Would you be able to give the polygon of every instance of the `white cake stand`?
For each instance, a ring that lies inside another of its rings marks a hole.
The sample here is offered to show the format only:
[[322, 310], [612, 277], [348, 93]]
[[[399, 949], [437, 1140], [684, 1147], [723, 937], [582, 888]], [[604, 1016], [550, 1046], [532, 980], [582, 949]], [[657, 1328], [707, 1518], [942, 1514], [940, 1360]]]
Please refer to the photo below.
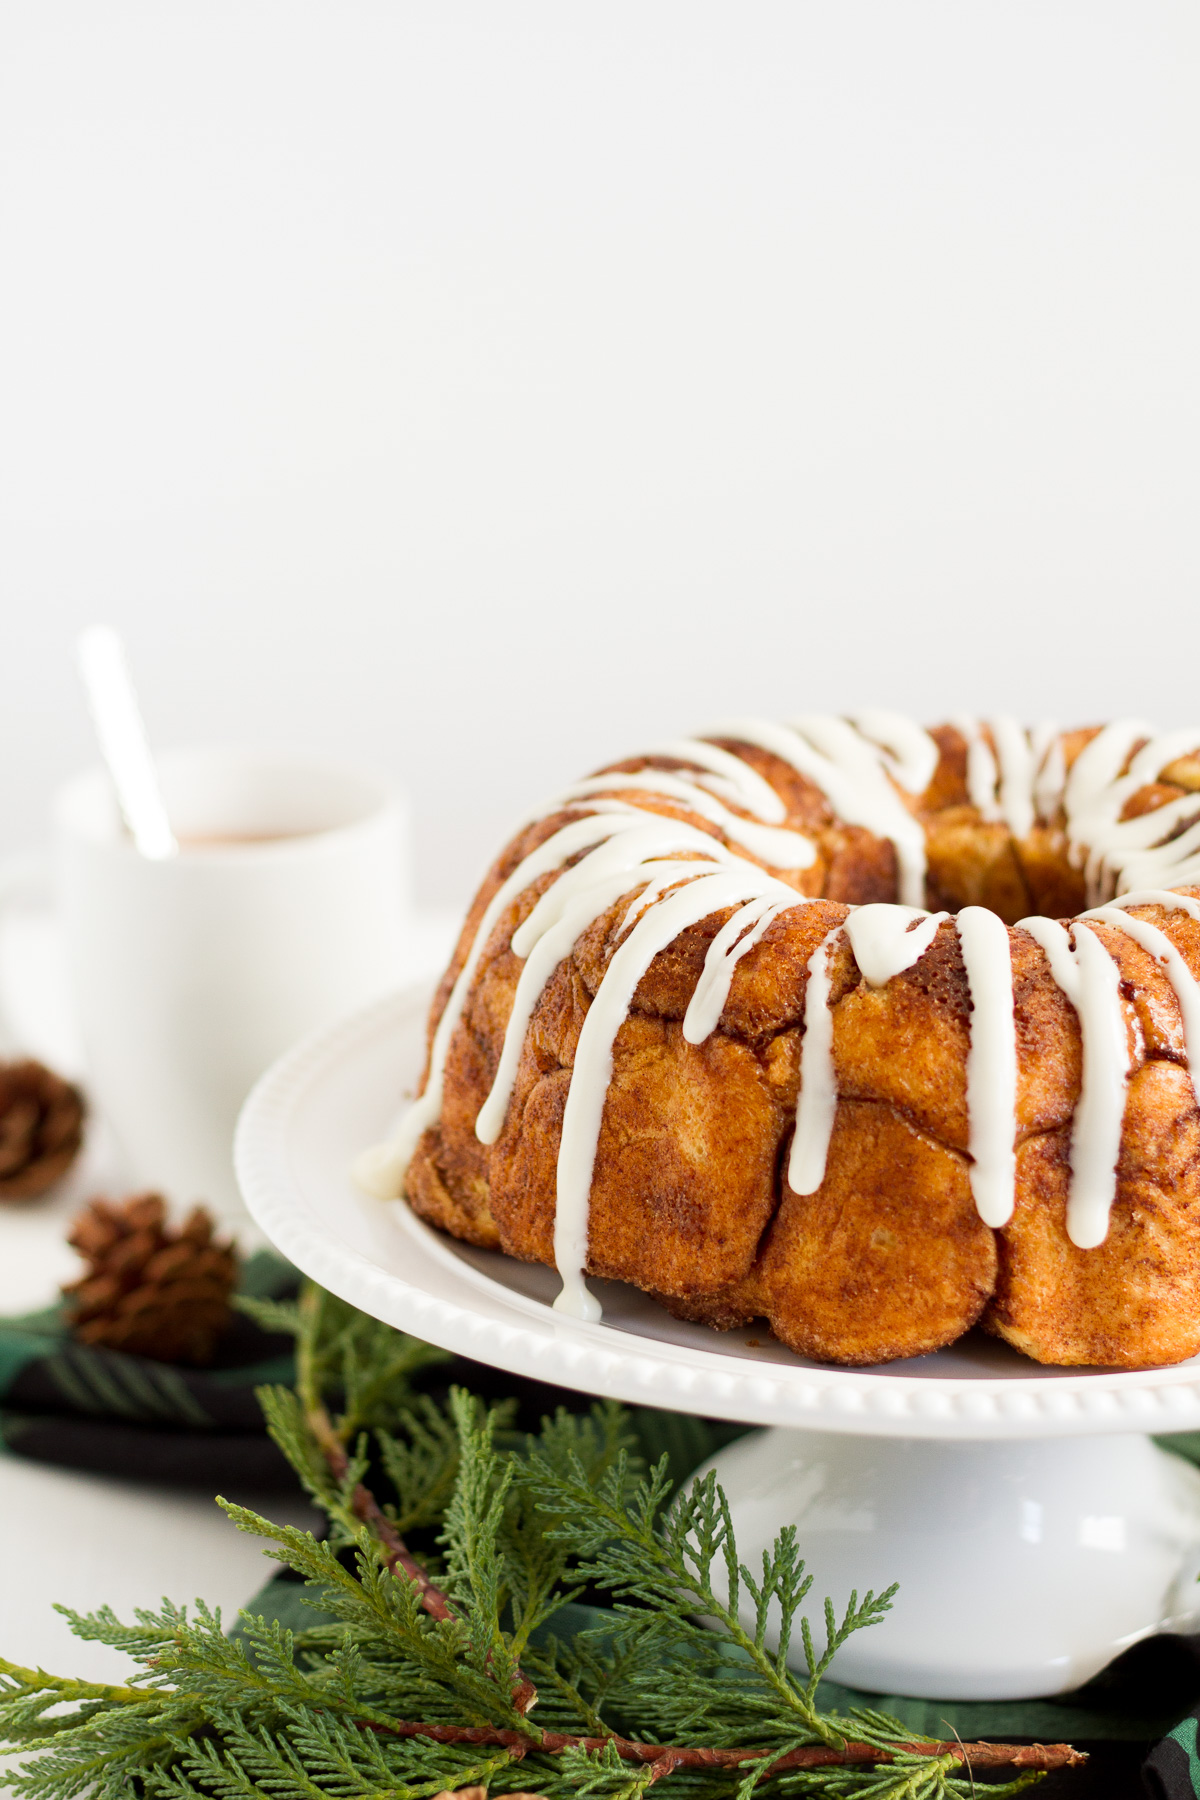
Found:
[[423, 987], [393, 997], [300, 1044], [265, 1075], [244, 1107], [235, 1147], [238, 1175], [249, 1211], [280, 1250], [308, 1275], [366, 1312], [451, 1350], [518, 1374], [620, 1400], [767, 1426], [722, 1451], [714, 1461], [732, 1506], [742, 1556], [751, 1566], [784, 1522], [795, 1522], [818, 1596], [901, 1584], [886, 1622], [852, 1638], [835, 1663], [836, 1677], [857, 1688], [937, 1698], [1000, 1699], [1052, 1694], [1077, 1687], [1128, 1645], [1159, 1630], [1200, 1629], [1200, 1473], [1154, 1445], [1148, 1434], [1200, 1428], [1200, 1361], [1147, 1373], [1044, 1369], [978, 1333], [937, 1354], [866, 1371], [808, 1363], [754, 1328], [723, 1334], [675, 1320], [635, 1289], [597, 1281], [605, 1321], [587, 1325], [552, 1312], [554, 1272], [460, 1245], [422, 1225], [401, 1202], [381, 1204], [361, 1195], [347, 1173], [355, 1153], [390, 1133], [421, 1069], [428, 993]]

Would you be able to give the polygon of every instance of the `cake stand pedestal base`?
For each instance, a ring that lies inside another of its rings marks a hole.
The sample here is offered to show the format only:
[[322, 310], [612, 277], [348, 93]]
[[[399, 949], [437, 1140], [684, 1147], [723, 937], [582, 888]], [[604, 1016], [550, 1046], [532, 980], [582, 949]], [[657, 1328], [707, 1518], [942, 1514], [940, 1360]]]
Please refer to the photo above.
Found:
[[753, 1572], [781, 1526], [793, 1522], [813, 1580], [814, 1625], [825, 1593], [841, 1615], [851, 1592], [900, 1583], [892, 1611], [880, 1625], [855, 1633], [833, 1664], [831, 1676], [855, 1688], [929, 1698], [998, 1700], [1057, 1694], [1081, 1685], [1133, 1642], [1155, 1632], [1200, 1630], [1200, 1471], [1139, 1435], [964, 1442], [853, 1436], [772, 1427], [738, 1441], [710, 1461], [730, 1503], [741, 1559]]

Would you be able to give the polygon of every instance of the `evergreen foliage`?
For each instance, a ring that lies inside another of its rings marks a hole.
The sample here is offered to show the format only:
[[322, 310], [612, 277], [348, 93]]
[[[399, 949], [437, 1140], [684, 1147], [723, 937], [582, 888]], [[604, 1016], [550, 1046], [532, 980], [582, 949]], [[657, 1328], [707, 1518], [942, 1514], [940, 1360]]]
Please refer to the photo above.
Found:
[[[234, 1637], [203, 1604], [141, 1612], [126, 1626], [107, 1609], [85, 1617], [66, 1612], [75, 1634], [126, 1651], [134, 1670], [126, 1686], [63, 1679], [0, 1660], [0, 1743], [27, 1755], [11, 1787], [24, 1800], [127, 1800], [414, 1800], [480, 1783], [493, 1795], [531, 1790], [550, 1799], [632, 1800], [660, 1779], [682, 1800], [821, 1794], [916, 1800], [973, 1794], [975, 1783], [958, 1758], [923, 1747], [899, 1721], [865, 1710], [841, 1717], [819, 1709], [817, 1684], [841, 1644], [885, 1615], [893, 1592], [853, 1597], [840, 1619], [826, 1600], [816, 1635], [803, 1609], [812, 1584], [789, 1526], [755, 1572], [740, 1563], [725, 1496], [711, 1475], [674, 1497], [663, 1464], [647, 1472], [637, 1462], [620, 1408], [601, 1404], [582, 1417], [560, 1412], [533, 1438], [517, 1438], [509, 1411], [454, 1389], [444, 1409], [413, 1389], [413, 1377], [440, 1354], [309, 1286], [297, 1306], [246, 1302], [265, 1326], [297, 1334], [297, 1387], [261, 1390], [268, 1427], [330, 1523], [324, 1541], [222, 1501], [233, 1524], [269, 1543], [268, 1554], [302, 1577], [331, 1622], [300, 1633], [245, 1613]], [[587, 1589], [611, 1598], [604, 1623], [559, 1641], [554, 1615]], [[778, 1767], [797, 1750], [845, 1754], [847, 1742], [879, 1749], [882, 1762]], [[412, 1579], [395, 1546], [410, 1534], [421, 1543]], [[1028, 1772], [986, 1793], [1011, 1795], [1040, 1776]], [[809, 1672], [796, 1674], [786, 1659], [796, 1643]], [[781, 1624], [777, 1650], [767, 1644], [771, 1622]], [[643, 1744], [675, 1747], [656, 1761]]]

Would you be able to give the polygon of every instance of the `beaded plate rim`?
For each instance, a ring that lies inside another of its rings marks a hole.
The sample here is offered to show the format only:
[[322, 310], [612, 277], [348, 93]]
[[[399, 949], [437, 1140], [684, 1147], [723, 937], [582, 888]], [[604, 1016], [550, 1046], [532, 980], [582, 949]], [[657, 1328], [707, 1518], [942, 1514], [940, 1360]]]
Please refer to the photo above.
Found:
[[[745, 1422], [871, 1436], [953, 1439], [1013, 1439], [1123, 1432], [1170, 1433], [1200, 1428], [1200, 1360], [1157, 1371], [1012, 1372], [974, 1378], [742, 1360], [721, 1351], [717, 1332], [712, 1350], [564, 1318], [459, 1259], [446, 1239], [417, 1220], [401, 1201], [387, 1207], [403, 1236], [408, 1279], [348, 1241], [352, 1234], [314, 1211], [295, 1161], [299, 1121], [329, 1106], [331, 1090], [360, 1064], [376, 1073], [398, 1032], [424, 1020], [431, 988], [422, 983], [406, 987], [305, 1038], [269, 1068], [250, 1093], [239, 1118], [234, 1147], [237, 1178], [251, 1216], [273, 1244], [303, 1272], [362, 1310], [457, 1353], [506, 1370], [606, 1397]], [[339, 1204], [380, 1208], [351, 1190], [347, 1173]], [[348, 1161], [360, 1143], [325, 1147]], [[321, 1184], [325, 1201], [337, 1200], [327, 1175]]]

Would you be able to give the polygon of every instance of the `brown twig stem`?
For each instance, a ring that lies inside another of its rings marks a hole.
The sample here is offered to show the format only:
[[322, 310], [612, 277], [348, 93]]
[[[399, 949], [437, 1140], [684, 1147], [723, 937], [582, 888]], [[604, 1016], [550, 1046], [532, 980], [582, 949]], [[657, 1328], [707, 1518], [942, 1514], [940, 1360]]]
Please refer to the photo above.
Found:
[[[355, 1515], [372, 1533], [383, 1548], [385, 1565], [393, 1575], [399, 1568], [417, 1590], [420, 1604], [434, 1619], [447, 1620], [456, 1616], [447, 1598], [412, 1555], [401, 1536], [367, 1487], [360, 1482], [354, 1488], [350, 1502]], [[305, 1419], [334, 1477], [339, 1483], [344, 1480], [349, 1466], [349, 1457], [325, 1407], [310, 1397], [305, 1407]], [[520, 1714], [525, 1715], [537, 1701], [537, 1690], [533, 1683], [522, 1675], [512, 1689], [513, 1703]]]
[[[393, 1574], [398, 1567], [416, 1588], [423, 1608], [435, 1619], [444, 1620], [456, 1616], [445, 1596], [412, 1555], [401, 1536], [365, 1485], [357, 1483], [353, 1491], [351, 1503], [354, 1514], [372, 1533], [383, 1547], [385, 1564]], [[306, 1422], [318, 1444], [334, 1477], [339, 1483], [344, 1480], [349, 1466], [349, 1458], [324, 1405], [310, 1404], [305, 1411]]]
[[[611, 1745], [625, 1761], [652, 1765], [656, 1780], [680, 1768], [732, 1768], [770, 1756], [770, 1747], [701, 1747], [656, 1745], [619, 1737], [580, 1737], [549, 1730], [538, 1735], [511, 1729], [396, 1721], [387, 1726], [371, 1723], [370, 1730], [406, 1738], [423, 1737], [440, 1743], [503, 1748], [519, 1759], [532, 1752], [554, 1755], [576, 1748], [597, 1752]], [[805, 1745], [782, 1754], [764, 1772], [764, 1777], [798, 1769], [893, 1762], [897, 1753], [927, 1758], [951, 1757], [972, 1769], [1009, 1767], [1040, 1771], [1082, 1765], [1088, 1757], [1068, 1744], [1015, 1745], [954, 1741], [924, 1742], [897, 1741], [888, 1748], [850, 1739], [841, 1750], [827, 1745]]]

